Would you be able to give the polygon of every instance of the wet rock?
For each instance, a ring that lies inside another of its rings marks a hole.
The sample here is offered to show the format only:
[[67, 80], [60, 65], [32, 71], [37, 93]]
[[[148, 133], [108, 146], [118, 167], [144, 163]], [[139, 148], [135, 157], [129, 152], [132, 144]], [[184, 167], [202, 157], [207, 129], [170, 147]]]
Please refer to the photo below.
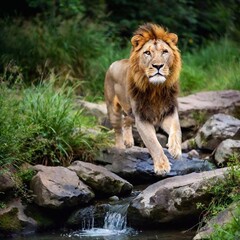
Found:
[[37, 222], [32, 218], [27, 216], [24, 211], [25, 211], [26, 206], [23, 205], [20, 199], [15, 199], [10, 202], [6, 204], [5, 208], [0, 209], [0, 235], [11, 236], [14, 234], [26, 234], [35, 232], [35, 231], [37, 227]]
[[[112, 148], [107, 151], [103, 152], [102, 156], [98, 158], [98, 162], [104, 164], [107, 169], [115, 173], [133, 184], [140, 184], [149, 183], [157, 181], [163, 177], [155, 174], [153, 168], [153, 162], [147, 148], [133, 147], [131, 148], [122, 150], [121, 149]], [[181, 160], [177, 160], [173, 159], [166, 149], [163, 149], [166, 155], [172, 164], [170, 173], [165, 177], [170, 177], [187, 174], [193, 172], [209, 171], [215, 167], [207, 161], [206, 161], [193, 157], [189, 159], [187, 154], [184, 153]]]
[[139, 227], [149, 226], [149, 224], [154, 225], [161, 225], [162, 223], [166, 223], [178, 221], [183, 223], [185, 219], [190, 217], [192, 218], [200, 213], [196, 205], [200, 203], [204, 204], [209, 202], [210, 194], [207, 190], [210, 184], [212, 185], [217, 184], [217, 180], [224, 178], [224, 174], [227, 172], [227, 168], [224, 168], [211, 171], [199, 173], [193, 173], [183, 176], [179, 176], [162, 180], [149, 186], [134, 199], [131, 204], [128, 211], [128, 218], [132, 226]]
[[231, 159], [236, 163], [239, 158], [240, 160], [240, 140], [236, 140], [228, 139], [222, 142], [219, 145], [216, 150], [214, 156], [215, 162], [216, 162], [218, 166], [226, 166], [226, 165]]
[[216, 216], [209, 220], [206, 225], [199, 230], [197, 234], [193, 239], [193, 240], [210, 239], [210, 236], [214, 231], [215, 228], [216, 230], [216, 226], [222, 227], [227, 224], [237, 219], [239, 219], [239, 212], [237, 212], [237, 209], [239, 209], [240, 203], [240, 202], [239, 202], [231, 204], [227, 209], [226, 209], [218, 213]]
[[79, 180], [78, 176], [75, 172], [63, 167], [48, 167], [40, 165], [37, 165], [32, 168], [38, 172], [32, 179], [30, 185], [34, 195], [34, 200], [37, 205], [44, 207], [50, 208], [57, 209], [65, 207], [72, 207], [74, 206], [88, 203], [95, 196], [89, 187]]
[[186, 128], [197, 127], [195, 126], [201, 125], [211, 116], [217, 113], [221, 113], [233, 115], [240, 112], [240, 91], [234, 90], [226, 90], [222, 91], [217, 91], [201, 92], [187, 96], [178, 98], [179, 106], [179, 114], [181, 125], [181, 127]]
[[240, 120], [231, 116], [223, 114], [217, 114], [213, 116], [202, 126], [202, 127], [198, 132], [195, 139], [197, 146], [202, 149], [213, 150], [224, 140], [229, 138], [232, 139], [240, 139]]
[[76, 172], [79, 178], [92, 188], [95, 192], [97, 194], [103, 196], [111, 196], [116, 195], [120, 196], [123, 195], [127, 195], [131, 193], [133, 186], [128, 182], [105, 168], [101, 166], [98, 166], [94, 164], [80, 161], [75, 161], [67, 168], [69, 169]]

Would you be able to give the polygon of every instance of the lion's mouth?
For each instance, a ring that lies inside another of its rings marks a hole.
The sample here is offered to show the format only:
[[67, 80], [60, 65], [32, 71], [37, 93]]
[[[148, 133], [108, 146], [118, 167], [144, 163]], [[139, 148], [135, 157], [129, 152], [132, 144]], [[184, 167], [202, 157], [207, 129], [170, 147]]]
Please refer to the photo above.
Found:
[[164, 75], [159, 72], [155, 74], [148, 77], [151, 78], [157, 76], [161, 76], [166, 77]]

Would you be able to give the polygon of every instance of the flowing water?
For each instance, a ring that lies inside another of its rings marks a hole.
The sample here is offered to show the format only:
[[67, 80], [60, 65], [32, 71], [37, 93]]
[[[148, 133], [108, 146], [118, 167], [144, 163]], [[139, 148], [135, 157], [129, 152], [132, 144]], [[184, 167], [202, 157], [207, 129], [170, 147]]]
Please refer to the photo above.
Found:
[[106, 212], [104, 219], [104, 225], [100, 228], [95, 226], [94, 215], [94, 211], [89, 218], [83, 220], [80, 229], [76, 231], [61, 233], [58, 232], [38, 235], [40, 234], [25, 236], [14, 238], [14, 240], [75, 240], [79, 239], [80, 240], [156, 240], [189, 240], [193, 238], [193, 232], [189, 232], [183, 233], [179, 230], [174, 231], [172, 230], [151, 230], [137, 231], [127, 226], [127, 211], [129, 204], [129, 202], [122, 204], [116, 204], [112, 205], [108, 212]]

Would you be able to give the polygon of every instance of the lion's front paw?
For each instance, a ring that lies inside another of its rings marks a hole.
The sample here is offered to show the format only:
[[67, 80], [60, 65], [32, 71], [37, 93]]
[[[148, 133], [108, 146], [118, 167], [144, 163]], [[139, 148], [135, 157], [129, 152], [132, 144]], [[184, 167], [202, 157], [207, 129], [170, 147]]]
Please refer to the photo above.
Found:
[[171, 137], [170, 135], [168, 142], [167, 147], [168, 145], [168, 150], [172, 156], [176, 159], [180, 159], [182, 154], [181, 144], [181, 140], [177, 137], [173, 135]]
[[164, 155], [163, 155], [160, 160], [161, 161], [155, 161], [154, 164], [154, 172], [158, 175], [163, 175], [163, 176], [170, 172], [171, 169], [170, 164], [168, 158]]

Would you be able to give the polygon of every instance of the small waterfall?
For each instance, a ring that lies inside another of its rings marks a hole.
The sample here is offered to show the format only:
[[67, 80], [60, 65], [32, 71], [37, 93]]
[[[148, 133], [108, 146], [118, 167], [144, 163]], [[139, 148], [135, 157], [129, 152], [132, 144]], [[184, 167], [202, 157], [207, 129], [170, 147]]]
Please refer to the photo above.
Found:
[[122, 230], [126, 229], [127, 225], [127, 211], [129, 204], [125, 204], [127, 205], [117, 205], [115, 206], [107, 212], [104, 220], [104, 224], [103, 228], [105, 229], [114, 230]]
[[93, 208], [88, 218], [82, 220], [82, 226], [81, 230], [73, 232], [69, 234], [68, 233], [68, 237], [78, 237], [83, 236], [90, 237], [107, 236], [125, 234], [132, 232], [132, 228], [127, 228], [127, 210], [129, 206], [129, 201], [126, 201], [118, 203], [111, 205], [107, 212], [105, 213], [104, 222], [102, 227], [97, 227], [96, 228], [95, 223], [94, 215], [95, 213]]

